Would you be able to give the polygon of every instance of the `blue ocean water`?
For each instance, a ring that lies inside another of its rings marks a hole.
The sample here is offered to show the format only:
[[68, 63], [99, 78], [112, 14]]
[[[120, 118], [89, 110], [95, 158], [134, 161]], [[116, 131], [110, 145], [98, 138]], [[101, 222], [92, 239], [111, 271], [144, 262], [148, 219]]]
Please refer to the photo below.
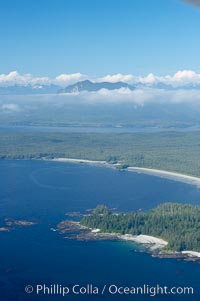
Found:
[[[52, 232], [50, 228], [55, 228], [60, 221], [66, 218], [65, 213], [71, 211], [79, 211], [83, 212], [87, 209], [103, 203], [111, 207], [117, 207], [119, 211], [128, 211], [140, 209], [147, 210], [163, 202], [183, 202], [195, 204], [200, 204], [200, 189], [193, 186], [153, 176], [128, 172], [123, 172], [113, 169], [99, 166], [41, 161], [0, 161], [0, 226], [3, 226], [5, 218], [32, 220], [38, 223], [31, 227], [19, 227], [8, 233], [0, 232], [0, 301], [59, 300], [131, 300], [144, 301], [153, 299], [161, 301], [179, 300], [184, 301], [200, 301], [200, 264], [193, 262], [188, 262], [171, 259], [158, 259], [144, 253], [137, 253], [133, 251], [138, 246], [130, 242], [113, 242], [109, 241], [83, 242], [66, 239], [57, 232]], [[92, 295], [80, 295], [69, 294], [64, 297], [54, 294], [36, 295], [35, 291], [30, 294], [25, 293], [25, 285], [31, 285], [35, 288], [37, 284], [45, 284], [49, 286], [55, 284], [72, 287], [75, 283], [84, 286], [91, 284], [100, 288], [106, 285], [114, 284], [120, 286], [141, 286], [145, 285], [154, 286], [193, 286], [195, 295], [157, 295], [153, 297], [149, 295]]]

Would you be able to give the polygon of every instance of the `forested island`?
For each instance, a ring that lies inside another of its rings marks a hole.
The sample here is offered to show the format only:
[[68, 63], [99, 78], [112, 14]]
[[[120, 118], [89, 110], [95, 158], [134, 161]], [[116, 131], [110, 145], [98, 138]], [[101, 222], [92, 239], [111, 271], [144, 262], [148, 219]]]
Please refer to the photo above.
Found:
[[98, 229], [103, 233], [117, 233], [122, 234], [141, 235], [139, 234], [154, 236], [165, 240], [169, 243], [164, 247], [163, 251], [173, 251], [181, 252], [187, 250], [198, 252], [200, 252], [200, 206], [196, 206], [188, 204], [168, 203], [164, 203], [153, 209], [146, 212], [141, 211], [129, 213], [112, 213], [109, 208], [103, 205], [98, 206], [88, 215], [83, 217], [80, 223], [83, 226], [94, 229]]

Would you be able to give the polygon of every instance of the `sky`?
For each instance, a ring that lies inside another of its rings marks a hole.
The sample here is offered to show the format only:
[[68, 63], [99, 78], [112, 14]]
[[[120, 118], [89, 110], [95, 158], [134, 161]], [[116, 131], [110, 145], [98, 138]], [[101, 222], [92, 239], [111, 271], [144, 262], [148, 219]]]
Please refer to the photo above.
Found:
[[[32, 74], [32, 76], [49, 77], [56, 77], [61, 74], [80, 74], [83, 79], [85, 74], [95, 77], [102, 77], [115, 74], [134, 74], [138, 76], [147, 76], [150, 72], [159, 76], [176, 73], [181, 70], [191, 70], [200, 74], [199, 56], [200, 50], [200, 8], [180, 0], [73, 0], [0, 0], [0, 76], [14, 71], [23, 74]], [[189, 1], [199, 3], [197, 0]]]

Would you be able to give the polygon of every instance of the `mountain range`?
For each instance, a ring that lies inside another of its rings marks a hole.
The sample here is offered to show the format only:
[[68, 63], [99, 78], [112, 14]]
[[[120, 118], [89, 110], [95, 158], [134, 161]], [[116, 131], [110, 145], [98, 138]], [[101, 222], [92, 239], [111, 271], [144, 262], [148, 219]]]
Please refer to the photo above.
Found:
[[92, 92], [102, 90], [100, 89], [114, 90], [122, 88], [127, 88], [131, 90], [132, 90], [136, 89], [134, 87], [126, 83], [122, 82], [117, 82], [113, 83], [107, 82], [103, 82], [95, 83], [88, 80], [84, 80], [68, 86], [64, 88], [61, 89], [61, 87], [56, 85], [34, 85], [36, 86], [28, 85], [23, 86], [21, 85], [17, 85], [4, 87], [0, 87], [0, 95], [20, 95], [41, 94], [46, 94], [67, 93], [74, 93], [84, 91]]
[[62, 89], [59, 85], [50, 84], [40, 85], [26, 85], [0, 86], [0, 95], [25, 95], [44, 94], [71, 93], [76, 93], [84, 91], [93, 92], [98, 91], [102, 89], [111, 90], [117, 90], [123, 88], [128, 89], [132, 91], [136, 89], [150, 88], [166, 90], [178, 90], [182, 89], [187, 90], [200, 90], [200, 85], [190, 85], [188, 84], [183, 86], [175, 87], [171, 85], [162, 83], [146, 84], [142, 84], [140, 83], [132, 85], [120, 81], [112, 83], [110, 82], [93, 82], [89, 80], [80, 81], [75, 83], [76, 84], [69, 85]]
[[67, 86], [66, 88], [62, 89], [59, 90], [59, 93], [74, 93], [78, 92], [87, 91], [91, 92], [98, 91], [102, 89], [113, 90], [115, 90], [123, 88], [127, 88], [131, 90], [133, 90], [136, 88], [124, 82], [117, 82], [113, 83], [107, 82], [101, 82], [95, 83], [88, 80], [83, 80], [85, 81], [78, 82], [72, 85]]

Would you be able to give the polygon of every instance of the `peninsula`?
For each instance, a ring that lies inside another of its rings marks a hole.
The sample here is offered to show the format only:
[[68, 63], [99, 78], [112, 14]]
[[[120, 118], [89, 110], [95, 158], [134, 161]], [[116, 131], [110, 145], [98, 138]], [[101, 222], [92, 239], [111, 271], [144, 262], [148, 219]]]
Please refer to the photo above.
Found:
[[103, 205], [100, 205], [95, 208], [91, 214], [83, 217], [80, 223], [81, 225], [92, 229], [96, 229], [95, 233], [108, 233], [116, 235], [117, 234], [120, 239], [132, 240], [139, 243], [153, 247], [157, 249], [162, 249], [162, 254], [171, 254], [175, 252], [186, 254], [194, 255], [199, 258], [200, 254], [200, 243], [199, 239], [200, 235], [200, 230], [199, 226], [200, 220], [200, 206], [194, 206], [189, 204], [165, 203], [149, 211], [145, 212], [140, 211], [129, 213], [112, 213], [109, 208]]

